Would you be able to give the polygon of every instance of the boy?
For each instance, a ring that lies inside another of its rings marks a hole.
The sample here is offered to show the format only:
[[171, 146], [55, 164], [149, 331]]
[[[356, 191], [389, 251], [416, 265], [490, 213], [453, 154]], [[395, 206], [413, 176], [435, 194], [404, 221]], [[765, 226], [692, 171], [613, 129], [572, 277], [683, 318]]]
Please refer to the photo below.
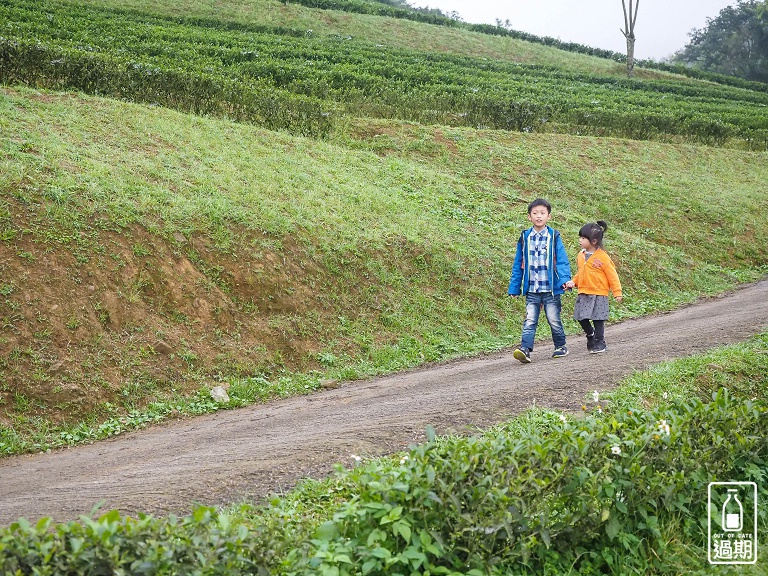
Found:
[[522, 232], [519, 238], [508, 291], [509, 296], [516, 297], [524, 294], [526, 298], [526, 317], [523, 327], [521, 344], [512, 355], [522, 363], [530, 363], [540, 311], [544, 309], [551, 330], [555, 348], [552, 358], [560, 358], [567, 355], [566, 338], [561, 319], [561, 296], [564, 292], [566, 283], [571, 281], [570, 263], [559, 232], [546, 225], [551, 217], [551, 206], [546, 200], [539, 198], [528, 204], [528, 218], [534, 226]]

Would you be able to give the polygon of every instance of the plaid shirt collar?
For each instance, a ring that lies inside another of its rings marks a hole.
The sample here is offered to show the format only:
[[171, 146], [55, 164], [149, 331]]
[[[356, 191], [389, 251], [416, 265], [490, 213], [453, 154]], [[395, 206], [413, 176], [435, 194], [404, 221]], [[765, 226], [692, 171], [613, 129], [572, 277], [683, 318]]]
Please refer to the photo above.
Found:
[[531, 236], [534, 240], [538, 238], [539, 239], [548, 239], [549, 235], [548, 227], [544, 227], [541, 231], [537, 231], [534, 229], [532, 229]]

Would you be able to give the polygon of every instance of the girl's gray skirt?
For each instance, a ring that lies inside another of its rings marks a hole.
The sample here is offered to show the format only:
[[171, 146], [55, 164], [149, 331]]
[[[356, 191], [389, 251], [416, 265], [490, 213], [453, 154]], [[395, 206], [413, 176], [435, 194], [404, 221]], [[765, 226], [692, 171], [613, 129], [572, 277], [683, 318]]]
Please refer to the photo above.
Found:
[[574, 313], [574, 318], [576, 321], [585, 320], [608, 320], [609, 310], [609, 301], [607, 296], [584, 294], [578, 294], [575, 304]]

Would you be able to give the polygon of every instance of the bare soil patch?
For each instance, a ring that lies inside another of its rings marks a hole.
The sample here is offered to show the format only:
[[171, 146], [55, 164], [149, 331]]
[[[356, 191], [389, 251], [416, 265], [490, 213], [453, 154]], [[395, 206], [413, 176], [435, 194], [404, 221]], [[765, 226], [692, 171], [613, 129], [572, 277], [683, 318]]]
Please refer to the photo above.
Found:
[[125, 513], [188, 514], [192, 503], [224, 504], [244, 498], [258, 498], [288, 489], [303, 477], [320, 477], [330, 472], [335, 462], [350, 464], [350, 454], [381, 455], [405, 449], [411, 443], [423, 441], [426, 425], [433, 425], [438, 433], [465, 433], [500, 422], [535, 404], [568, 411], [578, 411], [586, 394], [595, 389], [606, 391], [632, 372], [666, 360], [698, 353], [717, 346], [745, 340], [768, 327], [768, 281], [762, 281], [717, 298], [708, 299], [670, 313], [611, 325], [607, 329], [609, 352], [601, 356], [588, 355], [581, 337], [570, 337], [571, 354], [565, 359], [551, 360], [552, 342], [541, 342], [533, 354], [533, 363], [521, 366], [507, 351], [474, 359], [456, 361], [377, 379], [347, 383], [336, 389], [168, 424], [91, 445], [50, 453], [0, 459], [0, 524], [7, 524], [22, 516], [34, 521], [48, 515], [61, 522], [89, 513], [95, 504], [103, 500], [103, 509], [118, 509]]
[[[107, 401], [126, 409], [172, 395], [172, 389], [188, 395], [220, 378], [267, 373], [277, 365], [299, 370], [307, 367], [309, 353], [318, 346], [297, 323], [307, 309], [323, 310], [305, 285], [297, 285], [291, 279], [317, 273], [300, 247], [283, 242], [280, 253], [265, 248], [256, 254], [251, 248], [253, 233], [236, 230], [239, 244], [226, 253], [215, 249], [206, 235], [165, 237], [135, 223], [118, 231], [94, 217], [78, 231], [43, 221], [44, 208], [13, 201], [8, 203], [13, 241], [0, 243], [0, 405], [13, 410], [22, 398], [29, 411], [56, 423], [76, 422], [87, 418]], [[0, 412], [0, 423], [11, 423], [5, 409]]]

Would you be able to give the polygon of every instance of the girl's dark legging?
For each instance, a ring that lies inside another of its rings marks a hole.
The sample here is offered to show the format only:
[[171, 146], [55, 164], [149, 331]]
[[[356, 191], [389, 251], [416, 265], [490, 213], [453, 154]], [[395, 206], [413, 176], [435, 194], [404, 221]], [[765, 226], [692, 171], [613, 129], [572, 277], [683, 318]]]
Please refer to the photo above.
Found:
[[[595, 342], [602, 342], [604, 339], [604, 332], [605, 320], [595, 320], [591, 321], [587, 319], [584, 320], [580, 320], [579, 322], [586, 334], [589, 335], [594, 334]], [[591, 324], [594, 323], [594, 326]]]

